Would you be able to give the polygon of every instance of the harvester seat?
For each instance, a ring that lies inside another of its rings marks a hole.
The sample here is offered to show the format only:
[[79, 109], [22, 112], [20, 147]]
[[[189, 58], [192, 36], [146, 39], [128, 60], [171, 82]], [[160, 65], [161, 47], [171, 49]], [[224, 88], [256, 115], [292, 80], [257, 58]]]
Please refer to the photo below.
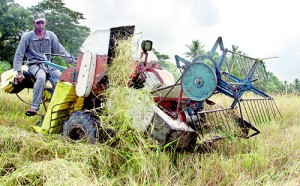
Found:
[[[12, 69], [5, 72], [1, 75], [1, 89], [4, 89], [5, 92], [10, 93], [17, 93], [21, 92], [24, 88], [33, 88], [34, 82], [35, 82], [35, 78], [33, 74], [28, 71], [27, 66], [24, 65], [22, 68], [24, 78], [21, 83], [16, 84], [14, 81], [15, 76], [16, 74], [14, 70]], [[52, 87], [50, 82], [48, 81], [46, 83], [45, 89], [51, 89]], [[46, 79], [49, 80], [49, 77], [46, 77]]]

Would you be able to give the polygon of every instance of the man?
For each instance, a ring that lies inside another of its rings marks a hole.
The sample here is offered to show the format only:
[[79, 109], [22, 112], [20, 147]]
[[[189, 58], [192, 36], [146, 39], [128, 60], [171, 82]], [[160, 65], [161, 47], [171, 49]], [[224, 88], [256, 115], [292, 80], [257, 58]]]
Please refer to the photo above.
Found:
[[[67, 63], [76, 62], [72, 57], [59, 42], [56, 34], [52, 32], [45, 29], [46, 22], [45, 13], [38, 13], [33, 16], [33, 20], [34, 30], [28, 32], [23, 35], [17, 49], [14, 57], [13, 68], [17, 73], [16, 80], [19, 84], [23, 79], [22, 66], [22, 62], [25, 54], [28, 62], [27, 64], [29, 72], [34, 75], [36, 80], [34, 84], [33, 91], [33, 97], [31, 107], [27, 110], [26, 115], [31, 116], [36, 115], [40, 105], [44, 91], [44, 89], [46, 82], [46, 74], [48, 71], [44, 64], [41, 64], [40, 61], [45, 61], [44, 54], [47, 53], [55, 53], [63, 56]], [[53, 79], [55, 85], [60, 78], [61, 72], [55, 68], [49, 67], [49, 70]]]

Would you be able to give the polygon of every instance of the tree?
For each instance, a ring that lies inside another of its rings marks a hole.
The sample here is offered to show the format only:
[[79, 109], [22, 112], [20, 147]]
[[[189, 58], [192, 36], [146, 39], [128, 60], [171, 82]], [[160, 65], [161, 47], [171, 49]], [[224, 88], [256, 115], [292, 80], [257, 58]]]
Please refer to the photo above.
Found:
[[[12, 68], [11, 67], [11, 66], [8, 62], [4, 61], [0, 61], [0, 75], [4, 72]], [[0, 79], [1, 81], [1, 77]]]
[[152, 50], [155, 54], [157, 57], [159, 61], [164, 61], [168, 59], [170, 59], [170, 57], [168, 55], [159, 53], [156, 49], [153, 48]]
[[295, 90], [299, 92], [300, 92], [300, 82], [298, 78], [297, 77], [294, 81], [294, 85], [293, 85]]
[[279, 80], [273, 73], [269, 72], [267, 72], [268, 79], [264, 81], [260, 80], [257, 81], [253, 83], [257, 88], [265, 92], [272, 93], [283, 93], [285, 91], [286, 87], [286, 85], [285, 85], [281, 82]]
[[32, 15], [37, 12], [45, 12], [47, 19], [47, 26], [46, 28], [56, 33], [62, 45], [72, 54], [76, 55], [79, 49], [85, 38], [89, 35], [90, 31], [88, 27], [79, 25], [80, 20], [84, 19], [83, 14], [69, 9], [66, 7], [62, 0], [45, 0], [40, 3], [39, 4], [28, 9], [26, 9], [17, 4], [12, 0], [0, 0], [0, 61], [7, 61], [12, 65], [15, 51], [23, 33], [33, 28], [32, 19]]
[[231, 50], [236, 53], [241, 53], [243, 52], [239, 50], [239, 46], [235, 45], [231, 45]]
[[13, 57], [19, 41], [23, 33], [29, 29], [30, 17], [29, 18], [30, 12], [17, 4], [14, 4], [12, 0], [1, 0], [0, 3], [0, 61], [8, 61], [11, 65], [13, 61]]
[[204, 55], [205, 54], [204, 45], [198, 40], [192, 40], [192, 44], [190, 45], [185, 45], [188, 47], [189, 51], [184, 53], [186, 57], [190, 58], [191, 62], [192, 61], [197, 57], [201, 55]]
[[180, 77], [180, 73], [178, 69], [175, 64], [175, 63], [170, 62], [166, 61], [171, 58], [169, 56], [165, 54], [159, 53], [156, 49], [152, 48], [152, 50], [155, 54], [157, 56], [159, 65], [163, 68], [168, 71], [174, 76], [175, 80], [176, 80]]
[[174, 77], [175, 81], [178, 79], [179, 79], [180, 75], [181, 75], [179, 70], [175, 64], [175, 63], [170, 62], [166, 61], [159, 61], [160, 66], [170, 72]]
[[32, 14], [39, 12], [44, 12], [46, 16], [47, 22], [47, 29], [53, 31], [58, 36], [59, 40], [64, 47], [72, 54], [77, 55], [79, 48], [83, 42], [85, 38], [89, 35], [90, 31], [89, 27], [79, 25], [80, 21], [81, 20], [85, 19], [82, 13], [71, 10], [65, 6], [62, 0], [45, 0], [37, 5], [30, 8]]

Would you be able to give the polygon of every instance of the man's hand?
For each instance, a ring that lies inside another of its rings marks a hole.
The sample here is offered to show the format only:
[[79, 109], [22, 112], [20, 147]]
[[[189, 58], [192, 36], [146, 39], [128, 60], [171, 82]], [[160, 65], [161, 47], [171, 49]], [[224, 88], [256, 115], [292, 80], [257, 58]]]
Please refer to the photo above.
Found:
[[15, 78], [15, 82], [17, 83], [21, 83], [24, 78], [23, 73], [22, 75], [22, 71], [18, 71], [18, 73], [16, 77]]
[[77, 63], [77, 62], [73, 55], [71, 53], [70, 55], [71, 60], [72, 58], [71, 64], [72, 62], [75, 67]]

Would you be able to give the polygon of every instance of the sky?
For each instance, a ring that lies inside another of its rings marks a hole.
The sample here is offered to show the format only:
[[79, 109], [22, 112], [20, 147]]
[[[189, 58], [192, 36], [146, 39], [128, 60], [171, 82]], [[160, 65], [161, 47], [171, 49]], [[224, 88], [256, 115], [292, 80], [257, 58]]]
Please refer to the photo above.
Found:
[[[193, 40], [198, 40], [205, 46], [205, 50], [210, 51], [216, 40], [221, 35], [225, 48], [231, 49], [231, 45], [237, 45], [241, 51], [254, 58], [262, 58], [277, 57], [265, 61], [267, 70], [279, 78], [280, 81], [285, 81], [292, 83], [296, 78], [300, 79], [300, 26], [299, 22], [300, 12], [297, 0], [187, 0], [63, 0], [67, 7], [75, 11], [81, 12], [86, 19], [80, 23], [92, 29], [91, 31], [104, 30], [114, 27], [130, 25], [136, 25], [136, 32], [141, 32], [143, 40], [152, 40], [155, 49], [159, 52], [170, 56], [170, 61], [175, 62], [174, 54], [184, 57], [184, 53], [188, 51], [187, 45], [191, 44]], [[25, 7], [35, 5], [42, 0], [15, 0], [15, 2]]]

